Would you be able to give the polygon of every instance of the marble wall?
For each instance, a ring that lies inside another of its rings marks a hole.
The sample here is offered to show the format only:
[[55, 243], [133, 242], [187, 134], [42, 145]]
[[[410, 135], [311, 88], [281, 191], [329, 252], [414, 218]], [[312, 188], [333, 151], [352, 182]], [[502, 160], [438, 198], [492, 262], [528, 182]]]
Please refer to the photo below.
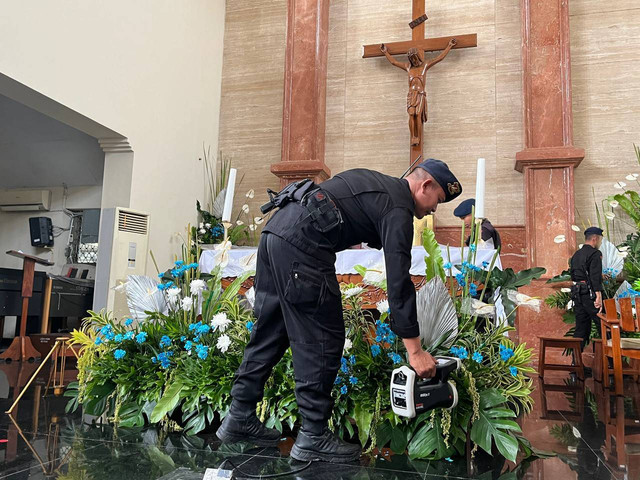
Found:
[[[463, 183], [465, 197], [474, 194], [475, 159], [483, 155], [487, 160], [487, 215], [495, 225], [524, 225], [523, 177], [514, 170], [515, 153], [523, 149], [522, 126], [521, 17], [519, 0], [459, 0], [455, 2], [427, 1], [427, 37], [478, 33], [478, 48], [454, 51], [427, 74], [429, 120], [425, 127], [425, 154], [448, 162]], [[407, 88], [406, 74], [390, 65], [384, 58], [362, 59], [361, 45], [410, 39], [411, 0], [331, 0], [327, 89], [326, 162], [333, 174], [348, 168], [367, 167], [398, 176], [408, 165], [409, 139], [405, 99]], [[575, 144], [588, 152], [583, 163], [576, 171], [576, 204], [581, 218], [594, 220], [592, 185], [598, 198], [614, 192], [613, 183], [640, 169], [634, 159], [632, 142], [640, 142], [640, 62], [640, 6], [636, 0], [605, 2], [594, 0], [570, 0]], [[278, 188], [278, 179], [269, 172], [269, 166], [280, 159], [286, 26], [286, 0], [234, 0], [227, 3], [219, 146], [230, 155], [244, 177], [240, 192], [252, 187], [257, 190], [252, 210], [266, 200], [265, 188]], [[456, 225], [451, 213], [454, 205], [445, 205], [437, 212], [437, 225]], [[236, 197], [237, 207], [245, 201], [244, 195]]]
[[621, 181], [632, 184], [624, 178], [631, 173], [640, 173], [640, 169], [633, 151], [633, 143], [640, 144], [640, 3], [636, 0], [622, 0], [614, 2], [604, 2], [597, 0], [570, 0], [570, 13], [573, 98], [574, 126], [574, 143], [586, 151], [585, 159], [575, 173], [576, 204], [581, 220], [595, 222], [594, 194], [599, 199], [620, 191], [613, 188], [614, 182]]

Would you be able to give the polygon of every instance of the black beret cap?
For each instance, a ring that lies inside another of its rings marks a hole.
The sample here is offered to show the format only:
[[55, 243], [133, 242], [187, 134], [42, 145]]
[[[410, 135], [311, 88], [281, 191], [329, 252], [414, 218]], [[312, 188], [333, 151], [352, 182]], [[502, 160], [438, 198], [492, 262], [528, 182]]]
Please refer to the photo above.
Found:
[[591, 235], [598, 235], [602, 236], [603, 234], [603, 230], [597, 227], [590, 227], [586, 229], [584, 233], [585, 237]]
[[475, 199], [467, 199], [460, 203], [453, 212], [456, 217], [460, 218], [464, 218], [472, 213], [472, 209], [475, 205]]
[[446, 163], [435, 159], [429, 159], [416, 166], [423, 169], [429, 173], [443, 189], [445, 194], [445, 198], [444, 202], [450, 202], [459, 196], [462, 192], [461, 184], [449, 169]]

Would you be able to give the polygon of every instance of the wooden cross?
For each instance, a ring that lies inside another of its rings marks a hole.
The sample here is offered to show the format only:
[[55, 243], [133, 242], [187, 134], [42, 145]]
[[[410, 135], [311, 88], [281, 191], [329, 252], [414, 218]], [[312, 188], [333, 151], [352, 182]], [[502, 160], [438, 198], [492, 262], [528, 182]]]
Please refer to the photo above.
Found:
[[[425, 38], [425, 0], [412, 0], [413, 10], [413, 21], [409, 24], [412, 28], [412, 40], [382, 44], [364, 45], [363, 50], [363, 58], [386, 56], [393, 65], [406, 70], [409, 74], [408, 112], [410, 116], [411, 146], [410, 163], [422, 154], [423, 144], [423, 125], [427, 118], [426, 111], [427, 107], [424, 83], [426, 72], [429, 68], [442, 60], [452, 48], [468, 48], [477, 46], [477, 34], [468, 34], [455, 36], [432, 38]], [[410, 62], [406, 64], [397, 61], [389, 55], [408, 54], [411, 48], [417, 49], [422, 52], [422, 59], [425, 52], [444, 50], [439, 56], [428, 62], [419, 63], [415, 55], [413, 61], [410, 55]], [[381, 48], [386, 46], [386, 54]]]

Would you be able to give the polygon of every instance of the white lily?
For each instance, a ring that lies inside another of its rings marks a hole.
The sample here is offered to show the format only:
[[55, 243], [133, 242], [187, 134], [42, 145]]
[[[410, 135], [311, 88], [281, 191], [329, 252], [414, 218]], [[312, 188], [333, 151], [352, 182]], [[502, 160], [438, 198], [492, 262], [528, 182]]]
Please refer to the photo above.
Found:
[[571, 227], [573, 231], [578, 232], [580, 232], [580, 227], [576, 225], [572, 225]]
[[609, 205], [613, 208], [615, 208], [619, 206], [619, 202], [614, 200], [610, 201], [609, 200]]
[[344, 345], [343, 350], [344, 353], [348, 352], [352, 347], [353, 345], [351, 340], [347, 338], [346, 337]]
[[627, 184], [621, 181], [614, 183], [614, 188], [618, 189], [622, 189], [626, 187], [627, 185]]
[[255, 194], [254, 189], [250, 189], [246, 194], [245, 196], [248, 198], [253, 199]]
[[376, 306], [378, 310], [381, 314], [384, 314], [389, 312], [389, 303], [387, 299], [377, 302]]
[[562, 243], [566, 241], [566, 239], [565, 235], [558, 235], [554, 238], [554, 242], [557, 243]]
[[343, 291], [345, 298], [349, 298], [352, 296], [358, 295], [358, 294], [362, 293], [364, 289], [361, 287], [353, 287], [347, 289]]

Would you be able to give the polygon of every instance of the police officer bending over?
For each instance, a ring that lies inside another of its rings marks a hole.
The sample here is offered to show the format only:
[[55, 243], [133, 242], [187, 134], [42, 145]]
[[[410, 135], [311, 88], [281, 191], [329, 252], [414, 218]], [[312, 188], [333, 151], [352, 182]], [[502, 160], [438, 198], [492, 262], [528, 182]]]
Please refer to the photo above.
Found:
[[576, 322], [574, 338], [583, 338], [582, 345], [583, 349], [590, 337], [592, 320], [597, 322], [597, 314], [601, 311], [602, 305], [602, 254], [599, 249], [603, 239], [603, 230], [596, 227], [590, 227], [585, 230], [585, 242], [582, 248], [573, 255], [570, 261], [570, 272], [573, 283], [571, 296], [574, 303], [574, 309]]
[[256, 405], [262, 399], [265, 382], [288, 347], [292, 349], [297, 401], [302, 418], [302, 426], [291, 452], [293, 458], [301, 461], [318, 460], [332, 462], [354, 461], [360, 457], [360, 447], [339, 440], [327, 427], [333, 405], [331, 393], [340, 364], [345, 338], [341, 296], [335, 270], [335, 253], [362, 242], [384, 250], [392, 329], [403, 341], [409, 356], [409, 363], [421, 378], [435, 375], [434, 358], [421, 347], [416, 312], [415, 289], [410, 276], [413, 217], [421, 218], [436, 211], [438, 204], [450, 201], [459, 196], [463, 188], [444, 162], [431, 159], [419, 164], [405, 180], [364, 169], [356, 169], [343, 172], [317, 186], [308, 180], [292, 184], [276, 195], [263, 211], [275, 206], [281, 207], [264, 228], [259, 244], [256, 269], [254, 314], [257, 318], [232, 390], [232, 405], [216, 435], [225, 442], [248, 441], [261, 446], [278, 445], [280, 432], [265, 427], [256, 416]]

